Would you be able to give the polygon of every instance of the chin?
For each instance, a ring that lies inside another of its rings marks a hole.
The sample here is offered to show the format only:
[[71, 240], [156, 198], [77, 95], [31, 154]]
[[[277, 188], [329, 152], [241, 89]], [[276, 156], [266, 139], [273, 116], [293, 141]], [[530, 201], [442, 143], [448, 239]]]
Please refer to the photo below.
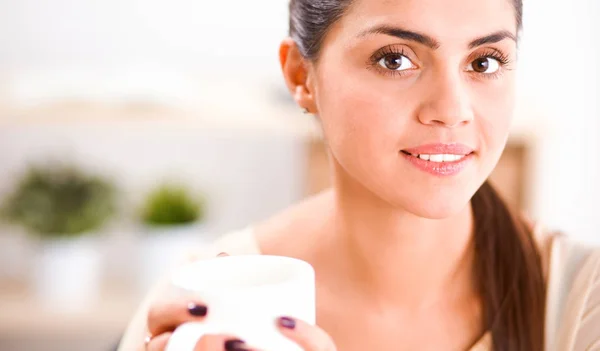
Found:
[[395, 206], [400, 208], [419, 217], [430, 219], [439, 220], [449, 218], [459, 214], [469, 205], [472, 194], [466, 189], [448, 189], [448, 191], [438, 190], [429, 193], [423, 192], [419, 193], [417, 188], [413, 188], [399, 196], [392, 202]]

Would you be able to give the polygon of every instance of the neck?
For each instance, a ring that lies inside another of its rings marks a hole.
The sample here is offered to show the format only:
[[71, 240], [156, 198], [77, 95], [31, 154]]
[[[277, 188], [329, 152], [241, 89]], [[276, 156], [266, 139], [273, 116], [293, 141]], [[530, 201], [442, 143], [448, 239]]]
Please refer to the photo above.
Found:
[[384, 303], [392, 303], [424, 308], [444, 299], [460, 299], [475, 292], [472, 283], [473, 248], [472, 241], [473, 217], [470, 205], [452, 217], [438, 220], [423, 218], [394, 207], [367, 191], [350, 191], [344, 186], [337, 186], [333, 194], [336, 209], [332, 214], [331, 231], [335, 236], [335, 244], [339, 249], [339, 257], [352, 277], [351, 281], [358, 286], [353, 287]]

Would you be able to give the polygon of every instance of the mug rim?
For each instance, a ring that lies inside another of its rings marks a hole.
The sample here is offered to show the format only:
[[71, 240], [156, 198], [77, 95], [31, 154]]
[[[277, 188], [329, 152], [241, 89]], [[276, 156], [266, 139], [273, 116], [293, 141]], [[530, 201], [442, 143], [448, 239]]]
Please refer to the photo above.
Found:
[[[297, 280], [308, 275], [313, 282], [315, 278], [315, 274], [313, 266], [309, 263], [303, 260], [297, 258], [286, 256], [272, 255], [253, 254], [249, 255], [235, 255], [220, 257], [214, 257], [207, 259], [194, 261], [179, 267], [172, 275], [170, 281], [171, 285], [178, 289], [193, 293], [204, 292], [213, 292], [221, 294], [230, 292], [233, 293], [246, 292], [279, 286], [283, 286], [296, 283]], [[206, 270], [216, 262], [224, 264], [229, 262], [240, 261], [247, 264], [254, 262], [261, 264], [284, 264], [288, 265], [290, 274], [287, 274], [285, 279], [275, 280], [271, 282], [253, 285], [249, 285], [232, 289], [228, 287], [208, 287], [200, 288], [192, 286], [189, 277], [192, 272]]]

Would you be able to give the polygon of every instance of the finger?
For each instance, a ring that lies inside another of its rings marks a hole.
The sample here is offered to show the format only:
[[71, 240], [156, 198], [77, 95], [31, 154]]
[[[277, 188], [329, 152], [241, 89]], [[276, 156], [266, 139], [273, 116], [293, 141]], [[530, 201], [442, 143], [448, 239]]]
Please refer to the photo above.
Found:
[[147, 345], [145, 350], [148, 351], [164, 351], [170, 338], [172, 334], [171, 332], [167, 332], [153, 337], [151, 340]]
[[159, 335], [163, 333], [172, 331], [180, 325], [187, 322], [195, 322], [203, 320], [208, 312], [208, 308], [203, 303], [198, 301], [180, 300], [176, 301], [159, 302], [151, 307], [149, 312], [147, 321], [148, 329], [151, 335]]
[[334, 342], [329, 335], [319, 328], [302, 321], [288, 317], [280, 317], [277, 322], [280, 331], [287, 337], [298, 344], [300, 346], [306, 351], [335, 351], [336, 349]]
[[231, 335], [205, 335], [200, 338], [193, 351], [253, 351], [250, 346], [245, 343], [245, 341]]

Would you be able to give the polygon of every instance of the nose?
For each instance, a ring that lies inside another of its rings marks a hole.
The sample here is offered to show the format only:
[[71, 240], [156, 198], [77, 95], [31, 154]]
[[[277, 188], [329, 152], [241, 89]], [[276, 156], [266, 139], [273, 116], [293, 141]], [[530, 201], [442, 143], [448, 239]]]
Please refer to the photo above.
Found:
[[429, 88], [429, 93], [418, 112], [418, 118], [421, 123], [427, 125], [436, 125], [453, 128], [470, 123], [474, 118], [474, 114], [469, 93], [459, 72], [455, 74], [440, 75]]

